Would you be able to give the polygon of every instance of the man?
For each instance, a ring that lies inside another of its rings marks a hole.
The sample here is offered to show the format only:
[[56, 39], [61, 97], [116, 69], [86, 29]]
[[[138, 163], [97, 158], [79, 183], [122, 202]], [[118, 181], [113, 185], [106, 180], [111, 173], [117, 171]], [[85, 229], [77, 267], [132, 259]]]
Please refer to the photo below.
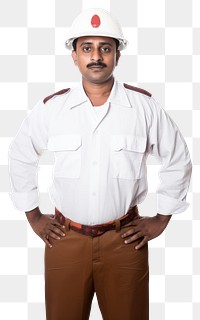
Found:
[[[33, 229], [45, 242], [45, 284], [47, 320], [70, 320], [89, 319], [92, 299], [95, 291], [104, 320], [147, 320], [149, 316], [148, 282], [149, 278], [148, 261], [148, 241], [160, 235], [166, 227], [172, 214], [183, 212], [188, 206], [185, 201], [191, 173], [191, 164], [187, 147], [182, 136], [174, 123], [147, 91], [117, 82], [112, 74], [120, 59], [120, 52], [127, 45], [118, 22], [107, 12], [101, 9], [90, 9], [80, 14], [72, 25], [69, 38], [66, 43], [67, 48], [71, 50], [74, 63], [79, 68], [83, 81], [74, 88], [63, 90], [46, 98], [38, 103], [24, 122], [10, 149], [10, 173], [12, 185], [12, 199], [17, 208], [24, 211]], [[55, 161], [53, 185], [50, 193], [52, 201], [56, 208], [54, 216], [41, 213], [39, 208], [37, 178], [38, 158], [46, 148], [55, 153]], [[136, 206], [143, 201], [147, 193], [146, 162], [148, 154], [152, 154], [158, 158], [162, 164], [160, 172], [160, 184], [157, 191], [158, 201], [157, 213], [152, 217], [140, 217]]]

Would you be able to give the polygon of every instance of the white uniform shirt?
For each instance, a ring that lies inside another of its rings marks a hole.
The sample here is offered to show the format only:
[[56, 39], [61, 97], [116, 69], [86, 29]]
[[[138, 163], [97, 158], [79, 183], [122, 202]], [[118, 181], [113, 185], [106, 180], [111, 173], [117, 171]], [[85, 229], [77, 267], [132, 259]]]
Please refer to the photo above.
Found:
[[53, 183], [50, 189], [50, 196], [53, 203], [64, 215], [72, 220], [89, 225], [104, 223], [118, 218], [127, 213], [129, 208], [144, 201], [147, 191], [146, 160], [149, 153], [155, 155], [160, 161], [162, 165], [159, 173], [160, 181], [157, 191], [157, 212], [165, 215], [179, 213], [185, 210], [189, 206], [185, 201], [191, 173], [191, 163], [187, 147], [182, 136], [173, 122], [153, 98], [145, 94], [125, 88], [123, 84], [115, 81], [110, 96], [100, 112], [93, 107], [84, 90], [81, 83], [67, 92], [53, 97], [45, 103], [41, 101], [35, 106], [30, 114], [24, 121], [10, 148], [10, 173], [12, 188], [11, 196], [15, 206], [18, 210], [29, 211], [39, 206], [37, 178], [39, 157], [45, 149], [53, 151], [55, 155], [55, 162], [53, 178]]

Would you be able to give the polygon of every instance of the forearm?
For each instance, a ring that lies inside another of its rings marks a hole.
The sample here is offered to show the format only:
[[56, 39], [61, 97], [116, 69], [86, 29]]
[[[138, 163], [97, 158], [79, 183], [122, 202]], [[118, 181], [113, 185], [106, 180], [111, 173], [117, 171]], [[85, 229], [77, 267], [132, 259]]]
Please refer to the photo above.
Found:
[[165, 215], [158, 213], [157, 213], [156, 217], [157, 217], [163, 226], [164, 228], [165, 229], [169, 222], [172, 216], [173, 215]]
[[42, 214], [39, 208], [40, 207], [36, 207], [36, 208], [30, 211], [26, 211], [25, 213], [28, 220], [30, 224], [34, 223], [38, 221]]
[[157, 216], [161, 221], [166, 222], [168, 223], [170, 220], [172, 216], [173, 215], [165, 215], [158, 213], [157, 212]]

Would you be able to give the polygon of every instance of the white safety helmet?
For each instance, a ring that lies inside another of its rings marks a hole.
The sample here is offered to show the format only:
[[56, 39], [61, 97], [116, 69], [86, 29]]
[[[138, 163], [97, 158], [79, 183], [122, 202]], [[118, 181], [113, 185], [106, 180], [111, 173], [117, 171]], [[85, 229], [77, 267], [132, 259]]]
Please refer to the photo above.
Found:
[[118, 21], [107, 11], [103, 9], [97, 8], [91, 8], [81, 13], [75, 18], [69, 31], [69, 36], [66, 42], [67, 49], [72, 50], [74, 45], [72, 45], [74, 40], [80, 37], [87, 36], [102, 36], [109, 37], [119, 40], [119, 45], [118, 50], [122, 50], [126, 48], [128, 41], [124, 38], [121, 27]]

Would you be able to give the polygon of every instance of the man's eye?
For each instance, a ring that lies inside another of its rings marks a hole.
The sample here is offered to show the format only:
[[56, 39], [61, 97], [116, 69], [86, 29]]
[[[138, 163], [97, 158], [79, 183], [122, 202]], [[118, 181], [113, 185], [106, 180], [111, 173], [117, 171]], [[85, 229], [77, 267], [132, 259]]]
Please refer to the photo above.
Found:
[[86, 52], [90, 52], [91, 50], [91, 48], [89, 47], [83, 47], [83, 51]]
[[110, 48], [108, 47], [103, 47], [102, 46], [101, 51], [105, 53], [110, 52]]

